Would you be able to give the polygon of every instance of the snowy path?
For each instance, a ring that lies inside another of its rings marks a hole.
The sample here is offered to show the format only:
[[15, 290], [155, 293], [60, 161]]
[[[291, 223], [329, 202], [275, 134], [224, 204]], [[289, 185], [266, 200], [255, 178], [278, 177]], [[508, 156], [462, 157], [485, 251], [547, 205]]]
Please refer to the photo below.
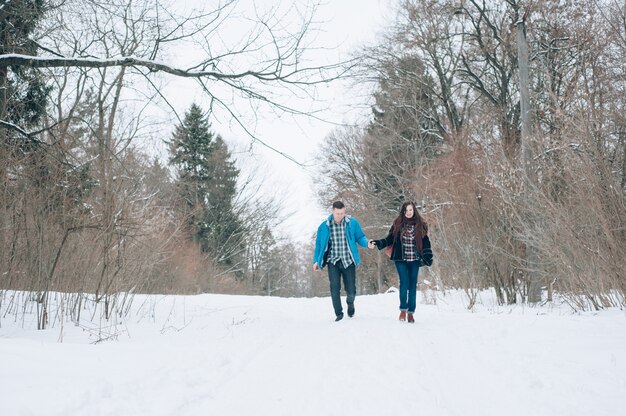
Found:
[[[626, 313], [616, 310], [579, 314], [564, 310], [487, 308], [471, 314], [450, 296], [436, 306], [419, 304], [415, 325], [396, 321], [396, 294], [357, 297], [357, 317], [334, 323], [329, 299], [287, 299], [214, 295], [149, 298], [133, 319], [118, 326], [119, 340], [92, 345], [87, 332], [73, 326], [64, 328], [63, 343], [58, 342], [60, 328], [37, 332], [28, 326], [24, 329], [5, 318], [0, 329], [0, 415], [353, 415], [595, 415], [622, 415], [626, 406]], [[139, 308], [143, 299], [136, 299], [134, 305]]]

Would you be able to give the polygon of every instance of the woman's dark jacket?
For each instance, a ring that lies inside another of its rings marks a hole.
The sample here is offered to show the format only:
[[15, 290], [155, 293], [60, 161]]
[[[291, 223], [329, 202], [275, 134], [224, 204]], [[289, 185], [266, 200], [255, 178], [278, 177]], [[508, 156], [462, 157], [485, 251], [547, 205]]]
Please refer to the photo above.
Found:
[[[388, 246], [393, 244], [392, 252], [390, 258], [391, 260], [398, 261], [403, 261], [402, 237], [401, 236], [402, 232], [398, 232], [394, 242], [394, 226], [392, 225], [386, 238], [378, 240], [373, 240], [379, 250], [381, 250]], [[431, 266], [433, 262], [433, 257], [430, 240], [427, 234], [422, 239], [422, 251], [418, 249], [416, 243], [416, 251], [420, 258], [420, 266]]]

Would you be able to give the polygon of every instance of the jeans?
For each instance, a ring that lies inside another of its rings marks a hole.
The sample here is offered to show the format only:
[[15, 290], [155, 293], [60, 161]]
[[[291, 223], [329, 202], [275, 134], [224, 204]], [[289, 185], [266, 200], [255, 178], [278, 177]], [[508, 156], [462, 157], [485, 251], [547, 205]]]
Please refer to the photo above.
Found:
[[420, 261], [395, 261], [395, 265], [399, 276], [399, 287], [400, 309], [412, 313], [416, 310], [416, 294], [419, 268]]
[[341, 277], [343, 276], [344, 289], [345, 289], [347, 297], [347, 303], [350, 304], [354, 303], [356, 292], [356, 278], [355, 265], [353, 262], [349, 267], [344, 268], [342, 261], [338, 261], [335, 265], [328, 263], [328, 273], [329, 277], [331, 298], [336, 317], [343, 313], [340, 294], [341, 284]]

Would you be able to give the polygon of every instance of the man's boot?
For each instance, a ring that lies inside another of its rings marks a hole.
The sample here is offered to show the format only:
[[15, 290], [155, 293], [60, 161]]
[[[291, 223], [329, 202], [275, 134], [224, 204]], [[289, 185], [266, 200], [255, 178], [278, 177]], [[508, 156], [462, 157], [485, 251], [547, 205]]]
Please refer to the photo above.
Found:
[[405, 321], [406, 319], [406, 311], [401, 311], [399, 316], [399, 320], [401, 321]]

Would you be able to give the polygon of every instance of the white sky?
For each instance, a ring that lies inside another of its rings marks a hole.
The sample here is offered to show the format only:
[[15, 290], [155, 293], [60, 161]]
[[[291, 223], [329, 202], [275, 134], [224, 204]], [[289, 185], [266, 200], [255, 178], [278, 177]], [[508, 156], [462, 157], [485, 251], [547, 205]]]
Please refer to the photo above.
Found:
[[[223, 112], [217, 112], [212, 120], [214, 130], [221, 135], [231, 147], [244, 152], [236, 154], [238, 159], [262, 178], [264, 191], [278, 196], [285, 200], [283, 213], [295, 212], [282, 225], [284, 232], [301, 241], [308, 239], [315, 231], [317, 226], [328, 213], [329, 208], [320, 206], [315, 195], [313, 183], [315, 168], [304, 169], [260, 145], [254, 145], [252, 156], [248, 151], [251, 141], [244, 131]], [[314, 159], [324, 138], [335, 127], [332, 123], [353, 123], [365, 120], [369, 114], [369, 95], [357, 93], [348, 83], [319, 86], [318, 93], [325, 104], [300, 102], [295, 103], [300, 108], [304, 105], [322, 106], [328, 110], [320, 115], [327, 123], [303, 116], [279, 115], [268, 112], [251, 117], [247, 107], [241, 110], [249, 128], [263, 141], [300, 162], [310, 164], [318, 162]], [[316, 18], [318, 31], [314, 33], [314, 47], [326, 48], [322, 50], [309, 51], [308, 58], [312, 60], [311, 65], [334, 62], [349, 58], [351, 52], [359, 46], [372, 43], [392, 13], [390, 0], [329, 0], [318, 8]], [[202, 104], [206, 99], [197, 85], [187, 80], [166, 78], [163, 93], [181, 116], [194, 100]], [[219, 35], [228, 43], [228, 37], [240, 38], [242, 29], [229, 25], [231, 32]], [[257, 5], [273, 5], [277, 2], [267, 1], [255, 1]], [[289, 102], [291, 97], [284, 95], [280, 99]], [[168, 107], [160, 110], [167, 113]], [[245, 0], [242, 4], [253, 4]]]

